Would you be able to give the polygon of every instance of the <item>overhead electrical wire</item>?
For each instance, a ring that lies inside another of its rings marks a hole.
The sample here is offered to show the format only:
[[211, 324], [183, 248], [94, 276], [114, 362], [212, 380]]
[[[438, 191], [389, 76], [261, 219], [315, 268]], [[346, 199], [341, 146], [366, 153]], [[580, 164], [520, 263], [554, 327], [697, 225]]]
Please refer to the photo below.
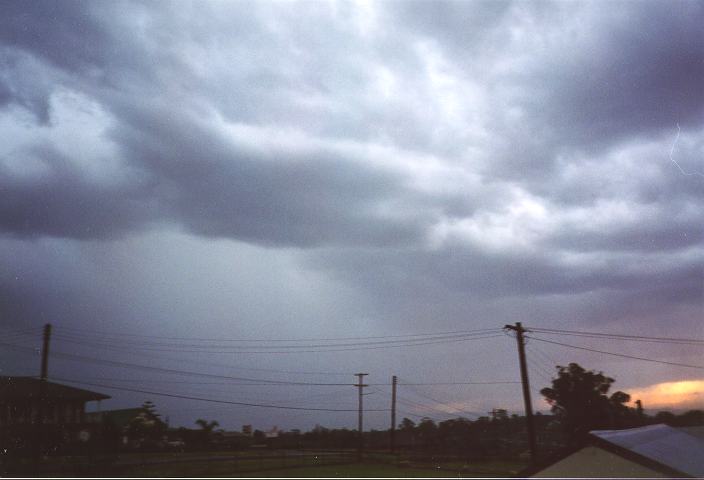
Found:
[[[186, 395], [163, 392], [159, 392], [133, 388], [110, 385], [100, 383], [86, 382], [81, 380], [62, 378], [55, 378], [59, 381], [81, 385], [125, 391], [174, 398], [209, 402], [232, 405], [289, 410], [308, 411], [341, 412], [356, 412], [358, 409], [336, 409], [326, 408], [304, 407], [270, 404], [231, 401]], [[366, 411], [388, 411], [388, 409], [382, 410], [370, 409]]]
[[[161, 373], [222, 379], [249, 383], [235, 383], [227, 382], [231, 385], [250, 386], [258, 385], [262, 386], [283, 385], [322, 386], [343, 386], [354, 385], [354, 383], [338, 383], [306, 382], [245, 377], [175, 369], [98, 358], [90, 356], [69, 353], [53, 350], [52, 355], [63, 359], [88, 362], [123, 368], [152, 371]], [[467, 382], [400, 382], [399, 385], [418, 386], [440, 386], [463, 385], [496, 385], [521, 383], [517, 381], [469, 381]], [[39, 350], [31, 347], [11, 344], [0, 342], [0, 346], [4, 346], [30, 353], [35, 353]], [[369, 386], [388, 386], [392, 383], [374, 383]], [[115, 379], [115, 381], [142, 381], [138, 379]], [[158, 382], [165, 382], [162, 378]]]
[[535, 373], [540, 377], [541, 377], [543, 381], [547, 381], [548, 383], [552, 383], [552, 379], [546, 374], [544, 369], [541, 365], [537, 363], [529, 356], [527, 358], [528, 362], [532, 367], [533, 368], [533, 372]]
[[[513, 384], [522, 383], [519, 381], [469, 381], [467, 382], [399, 382], [398, 385], [415, 386], [440, 386], [463, 385], [494, 385], [509, 384]], [[371, 385], [382, 385], [382, 384], [373, 384]], [[384, 386], [389, 384], [383, 384]]]
[[672, 362], [624, 354], [606, 351], [573, 345], [540, 338], [531, 335], [525, 337], [538, 341], [562, 346], [597, 353], [614, 356], [633, 359], [655, 363], [699, 369], [704, 369], [704, 366], [688, 364], [676, 362]]
[[[431, 401], [439, 405], [442, 405], [451, 409], [455, 410], [457, 412], [476, 416], [478, 417], [483, 415], [479, 413], [458, 408], [446, 403], [440, 401], [427, 395], [420, 393], [416, 388], [411, 388], [411, 390], [414, 394]], [[407, 385], [409, 384], [404, 384]]]
[[552, 357], [548, 355], [540, 348], [534, 343], [530, 343], [525, 350], [530, 350], [531, 352], [536, 353], [544, 359], [551, 366], [550, 370], [552, 375], [555, 369], [559, 364], [559, 362], [555, 361]]
[[[243, 367], [245, 366], [204, 361], [199, 359], [193, 359], [189, 358], [187, 363], [197, 364], [211, 367], [215, 367], [239, 370], [246, 370], [271, 373], [276, 373], [294, 375], [346, 376], [353, 376], [352, 372], [315, 371], [305, 371], [289, 370], [249, 367]], [[138, 355], [147, 358], [170, 361], [173, 362], [179, 362], [183, 360], [178, 358], [140, 351], [129, 352], [134, 355]], [[94, 347], [103, 350], [110, 350], [125, 353], [125, 347], [97, 346], [86, 344], [83, 346]]]
[[[436, 407], [419, 402], [415, 401], [397, 393], [396, 398], [397, 403], [401, 404], [414, 409], [430, 410], [437, 413], [444, 415], [453, 415], [441, 410]], [[436, 421], [436, 419], [427, 415], [423, 415], [411, 414], [420, 418], [424, 417], [431, 418]], [[388, 392], [380, 391], [377, 392], [390, 398], [391, 396]], [[397, 412], [402, 412], [398, 409], [397, 407]]]
[[[146, 339], [190, 341], [194, 341], [243, 342], [289, 342], [312, 341], [333, 341], [356, 340], [366, 340], [392, 338], [419, 337], [445, 335], [494, 332], [500, 330], [497, 328], [486, 328], [482, 329], [464, 330], [434, 332], [411, 334], [402, 334], [367, 336], [334, 337], [324, 338], [317, 337], [305, 338], [279, 339], [234, 339], [212, 338], [177, 337], [148, 335], [125, 333], [102, 333], [93, 331], [96, 336], [117, 336], [134, 337]], [[85, 329], [77, 329], [62, 326], [61, 329], [77, 332], [71, 335], [85, 336], [90, 336]]]
[[636, 341], [654, 343], [663, 343], [686, 344], [691, 345], [704, 346], [704, 339], [663, 337], [638, 335], [632, 335], [597, 332], [580, 331], [570, 330], [550, 329], [535, 327], [530, 327], [527, 331], [549, 335], [557, 335], [581, 337], [594, 338], [603, 338], [615, 340], [621, 340]]
[[64, 335], [56, 335], [56, 337], [65, 341], [79, 344], [103, 347], [139, 349], [150, 351], [188, 353], [212, 353], [235, 354], [266, 353], [313, 353], [364, 350], [384, 348], [393, 348], [444, 343], [450, 343], [489, 338], [501, 335], [495, 334], [488, 334], [472, 333], [461, 335], [438, 335], [421, 339], [391, 340], [382, 341], [326, 344], [322, 343], [316, 344], [294, 345], [272, 345], [236, 346], [210, 345], [143, 344], [136, 343], [118, 344], [105, 342], [81, 340]]
[[[128, 368], [151, 371], [162, 373], [203, 377], [243, 381], [246, 382], [256, 382], [268, 385], [297, 385], [320, 386], [343, 386], [352, 385], [352, 383], [330, 383], [300, 382], [280, 380], [251, 378], [191, 371], [159, 367], [150, 365], [144, 365], [117, 361], [97, 358], [93, 357], [62, 352], [52, 351], [53, 356], [70, 360], [93, 363], [124, 368]], [[0, 342], [0, 346], [7, 346], [11, 348], [26, 350], [31, 348]]]
[[[287, 370], [265, 368], [247, 367], [239, 365], [212, 362], [189, 358], [187, 363], [197, 364], [211, 367], [215, 367], [239, 370], [246, 370], [271, 373], [275, 373], [295, 375], [345, 376], [353, 376], [352, 372], [315, 371], [306, 370], [306, 371]], [[174, 357], [140, 351], [134, 351], [130, 354], [141, 356], [147, 358], [177, 362], [183, 361], [183, 358], [174, 358]], [[83, 346], [99, 348], [101, 350], [109, 350], [116, 351], [124, 353], [126, 348], [122, 347], [95, 346], [87, 344]]]

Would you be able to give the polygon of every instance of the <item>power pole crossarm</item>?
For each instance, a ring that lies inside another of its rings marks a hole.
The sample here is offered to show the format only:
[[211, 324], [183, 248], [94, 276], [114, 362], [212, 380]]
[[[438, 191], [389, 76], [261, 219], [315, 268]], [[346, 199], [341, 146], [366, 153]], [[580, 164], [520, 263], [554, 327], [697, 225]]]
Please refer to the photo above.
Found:
[[521, 322], [517, 322], [515, 326], [509, 325], [505, 325], [505, 330], [511, 330], [516, 332], [522, 386], [524, 401], [527, 427], [529, 447], [532, 462], [535, 463], [537, 459], [536, 441], [531, 398], [529, 381], [525, 353], [525, 342], [523, 334], [528, 330], [523, 328]]

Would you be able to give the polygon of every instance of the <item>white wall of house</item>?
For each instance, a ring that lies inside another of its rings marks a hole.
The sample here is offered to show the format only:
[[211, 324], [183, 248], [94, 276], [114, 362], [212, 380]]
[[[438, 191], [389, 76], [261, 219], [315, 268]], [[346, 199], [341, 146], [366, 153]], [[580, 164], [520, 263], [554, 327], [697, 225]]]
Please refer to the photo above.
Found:
[[668, 476], [600, 448], [592, 446], [588, 446], [534, 474], [531, 478], [572, 478], [576, 477], [597, 478], [668, 478]]

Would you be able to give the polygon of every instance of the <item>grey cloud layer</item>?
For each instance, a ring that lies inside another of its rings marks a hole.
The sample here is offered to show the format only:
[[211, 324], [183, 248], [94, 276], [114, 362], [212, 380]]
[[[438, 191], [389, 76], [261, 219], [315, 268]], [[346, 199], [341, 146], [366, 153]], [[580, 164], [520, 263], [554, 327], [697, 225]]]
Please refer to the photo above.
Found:
[[[668, 157], [679, 125], [682, 131], [673, 154], [687, 172], [702, 171], [704, 129], [703, 5], [699, 2], [669, 2], [577, 3], [433, 2], [375, 3], [368, 10], [349, 3], [317, 4], [302, 16], [299, 4], [189, 4], [5, 2], [0, 27], [0, 101], [4, 125], [14, 125], [0, 159], [0, 229], [9, 236], [106, 239], [171, 224], [203, 237], [225, 237], [267, 246], [308, 248], [311, 264], [362, 284], [388, 286], [390, 270], [402, 278], [429, 278], [433, 290], [470, 290], [487, 296], [549, 294], [605, 289], [645, 291], [655, 278], [666, 279], [672, 302], [701, 298], [703, 177], [682, 175]], [[90, 143], [61, 136], [72, 118], [82, 118]], [[657, 258], [650, 272], [636, 267]], [[116, 172], [102, 177], [95, 169]]]

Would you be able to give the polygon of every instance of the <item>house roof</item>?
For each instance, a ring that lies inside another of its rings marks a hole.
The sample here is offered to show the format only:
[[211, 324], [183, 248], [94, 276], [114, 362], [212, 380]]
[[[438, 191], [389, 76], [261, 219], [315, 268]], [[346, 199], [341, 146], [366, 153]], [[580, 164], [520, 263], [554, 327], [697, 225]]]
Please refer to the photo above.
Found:
[[[36, 378], [32, 377], [0, 376], [0, 399], [8, 399], [17, 400], [38, 398], [40, 392], [40, 380]], [[85, 401], [102, 400], [110, 398], [110, 396], [100, 393], [51, 382], [46, 381], [46, 397], [51, 400], [78, 401]]]
[[[586, 445], [571, 447], [526, 468], [516, 474], [520, 478], [531, 477], [574, 455], [590, 445], [610, 452], [645, 467], [674, 478], [689, 477], [704, 477], [704, 440], [700, 437], [691, 434], [693, 429], [673, 428], [663, 424], [620, 430], [603, 430], [591, 431], [589, 441]], [[693, 431], [701, 435], [701, 426]]]
[[678, 430], [688, 434], [696, 437], [702, 440], [704, 440], [704, 425], [700, 426], [678, 427], [677, 428]]
[[589, 432], [593, 437], [625, 450], [636, 454], [643, 458], [695, 477], [704, 477], [704, 443], [701, 439], [672, 427], [661, 424], [623, 430], [600, 430]]

